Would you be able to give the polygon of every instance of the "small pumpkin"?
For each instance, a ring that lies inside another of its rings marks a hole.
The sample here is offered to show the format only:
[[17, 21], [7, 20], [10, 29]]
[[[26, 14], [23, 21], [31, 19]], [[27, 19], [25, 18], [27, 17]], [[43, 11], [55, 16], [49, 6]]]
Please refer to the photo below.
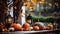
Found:
[[24, 28], [24, 31], [26, 31], [30, 30], [30, 24], [26, 23], [25, 24], [24, 23], [22, 27]]
[[40, 27], [38, 26], [33, 26], [33, 30], [37, 30], [35, 31], [40, 30]]
[[37, 22], [33, 25], [35, 26], [39, 26], [40, 30], [45, 30], [46, 28], [44, 24], [45, 23], [39, 22]]
[[23, 23], [23, 28], [29, 28], [30, 26], [30, 24], [26, 23], [24, 25]]
[[49, 30], [53, 30], [53, 25], [52, 24], [48, 24], [48, 28]]
[[14, 27], [15, 30], [22, 31], [23, 29], [21, 25], [19, 24], [17, 24], [15, 23], [10, 26]]

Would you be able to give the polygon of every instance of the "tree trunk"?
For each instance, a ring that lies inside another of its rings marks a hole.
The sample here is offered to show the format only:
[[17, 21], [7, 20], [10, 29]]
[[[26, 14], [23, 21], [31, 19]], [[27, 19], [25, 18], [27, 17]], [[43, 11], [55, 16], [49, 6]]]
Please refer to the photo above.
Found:
[[19, 12], [21, 9], [23, 2], [22, 4], [22, 0], [18, 1], [20, 0], [16, 0], [19, 2], [17, 2], [14, 0], [13, 1], [14, 6], [16, 6], [16, 10], [15, 7], [13, 12], [14, 18], [14, 23], [16, 23], [16, 21], [17, 21], [19, 16]]

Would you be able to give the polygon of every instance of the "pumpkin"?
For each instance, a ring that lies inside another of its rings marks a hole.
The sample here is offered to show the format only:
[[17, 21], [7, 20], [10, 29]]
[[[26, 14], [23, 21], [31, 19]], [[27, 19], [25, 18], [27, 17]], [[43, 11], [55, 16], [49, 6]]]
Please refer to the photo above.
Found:
[[40, 27], [38, 26], [33, 26], [33, 30], [40, 30]]
[[48, 28], [49, 30], [53, 30], [53, 25], [52, 24], [48, 24]]
[[28, 31], [30, 28], [30, 24], [26, 23], [25, 24], [24, 23], [22, 27], [24, 28], [24, 31]]
[[29, 28], [30, 26], [30, 24], [26, 23], [24, 25], [23, 23], [23, 28]]
[[39, 22], [37, 22], [33, 25], [36, 26], [40, 26], [38, 27], [42, 30], [45, 30], [46, 28], [44, 24], [45, 23]]
[[10, 26], [14, 27], [15, 30], [22, 31], [23, 29], [21, 25], [19, 24], [17, 24], [15, 23]]

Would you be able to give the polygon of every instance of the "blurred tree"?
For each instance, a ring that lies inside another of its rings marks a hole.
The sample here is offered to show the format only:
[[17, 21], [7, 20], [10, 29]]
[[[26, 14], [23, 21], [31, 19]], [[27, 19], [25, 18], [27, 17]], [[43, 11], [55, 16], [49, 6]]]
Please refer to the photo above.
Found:
[[14, 22], [15, 24], [17, 19], [18, 21], [19, 11], [20, 11], [22, 6], [24, 2], [24, 0], [13, 0], [14, 10], [13, 8], [14, 12]]
[[0, 18], [1, 16], [0, 20], [1, 22], [5, 22], [5, 17], [7, 13], [7, 9], [8, 11], [7, 6], [7, 0], [0, 0]]

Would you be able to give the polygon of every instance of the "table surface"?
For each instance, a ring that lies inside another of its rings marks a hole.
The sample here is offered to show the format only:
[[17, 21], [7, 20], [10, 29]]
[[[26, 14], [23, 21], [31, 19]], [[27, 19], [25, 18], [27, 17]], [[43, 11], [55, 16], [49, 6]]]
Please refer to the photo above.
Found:
[[54, 30], [47, 30], [35, 31], [21, 31], [9, 32], [0, 32], [0, 34], [2, 33], [5, 34], [26, 34], [31, 33], [29, 34], [34, 33], [45, 33], [49, 32], [58, 31], [56, 32], [60, 31], [60, 29], [56, 29]]

